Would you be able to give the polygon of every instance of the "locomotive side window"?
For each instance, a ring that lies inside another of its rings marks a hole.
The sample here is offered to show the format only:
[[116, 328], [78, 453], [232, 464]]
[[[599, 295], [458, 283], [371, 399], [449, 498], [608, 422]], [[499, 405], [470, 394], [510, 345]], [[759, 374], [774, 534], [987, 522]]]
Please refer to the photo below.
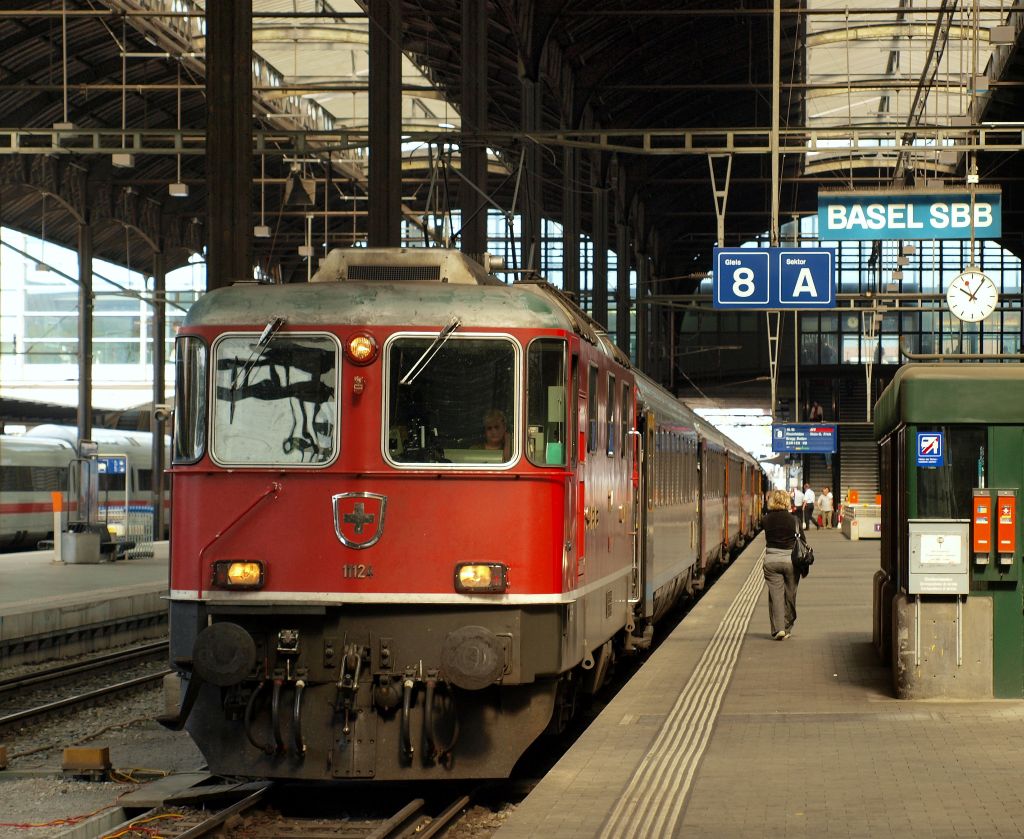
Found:
[[[386, 453], [389, 460], [398, 464], [441, 464], [489, 466], [513, 462], [517, 453], [520, 426], [518, 421], [517, 374], [520, 363], [515, 343], [507, 338], [459, 336], [455, 334], [438, 346], [434, 336], [398, 336], [386, 346], [388, 397], [385, 427], [387, 431]], [[425, 354], [434, 345], [433, 354]]]
[[197, 337], [184, 336], [177, 339], [176, 348], [176, 408], [174, 412], [173, 463], [194, 463], [202, 457], [206, 446], [206, 396], [207, 352], [205, 344]]
[[536, 466], [565, 466], [566, 459], [566, 344], [562, 339], [535, 339], [529, 346], [527, 356], [527, 458]]
[[253, 335], [232, 335], [220, 339], [215, 346], [215, 399], [213, 415], [212, 456], [220, 463], [236, 465], [322, 465], [335, 457], [338, 418], [337, 387], [339, 347], [334, 337], [271, 332], [269, 340]]

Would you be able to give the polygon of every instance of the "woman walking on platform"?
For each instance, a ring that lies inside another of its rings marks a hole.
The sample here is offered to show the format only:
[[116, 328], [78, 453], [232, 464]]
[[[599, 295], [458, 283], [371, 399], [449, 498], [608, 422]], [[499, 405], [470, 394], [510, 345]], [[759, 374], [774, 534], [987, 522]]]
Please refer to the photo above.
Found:
[[766, 539], [766, 552], [763, 564], [763, 571], [769, 592], [769, 612], [772, 637], [776, 640], [783, 640], [789, 636], [796, 619], [796, 599], [799, 577], [793, 566], [791, 554], [796, 539], [801, 531], [801, 522], [797, 516], [789, 512], [790, 500], [789, 494], [783, 490], [773, 490], [768, 497], [768, 512], [764, 517], [762, 523]]

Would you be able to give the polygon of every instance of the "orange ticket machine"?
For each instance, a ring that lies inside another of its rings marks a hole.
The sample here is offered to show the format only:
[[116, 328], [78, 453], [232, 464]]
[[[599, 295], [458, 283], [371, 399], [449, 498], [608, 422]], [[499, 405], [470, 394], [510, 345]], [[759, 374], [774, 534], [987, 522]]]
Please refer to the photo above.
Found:
[[971, 537], [972, 543], [972, 555], [976, 565], [986, 565], [990, 562], [992, 550], [992, 532], [993, 500], [989, 490], [973, 488]]
[[996, 547], [1000, 566], [1012, 565], [1016, 549], [1016, 490], [996, 490]]

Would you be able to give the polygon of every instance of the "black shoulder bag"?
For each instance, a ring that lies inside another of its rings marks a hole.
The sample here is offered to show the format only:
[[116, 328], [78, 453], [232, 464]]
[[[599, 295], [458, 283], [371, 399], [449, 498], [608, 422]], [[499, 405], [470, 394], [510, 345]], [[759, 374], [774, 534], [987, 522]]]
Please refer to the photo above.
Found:
[[799, 574], [801, 578], [806, 578], [815, 559], [813, 550], [808, 544], [802, 534], [798, 530], [791, 554], [791, 558], [794, 568]]

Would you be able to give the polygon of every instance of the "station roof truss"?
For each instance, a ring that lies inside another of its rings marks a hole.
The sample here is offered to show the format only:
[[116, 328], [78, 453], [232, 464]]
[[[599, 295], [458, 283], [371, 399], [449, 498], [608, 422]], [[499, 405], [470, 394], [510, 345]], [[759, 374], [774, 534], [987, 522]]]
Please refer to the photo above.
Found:
[[[736, 245], [762, 234], [772, 225], [772, 158], [778, 155], [778, 213], [784, 221], [815, 212], [819, 188], [958, 186], [976, 169], [981, 184], [1015, 185], [1024, 138], [1021, 41], [1024, 13], [1019, 3], [897, 0], [782, 0], [778, 59], [773, 56], [773, 4], [767, 0], [680, 3], [675, 0], [488, 0], [487, 5], [487, 114], [484, 128], [462, 132], [461, 1], [402, 0], [403, 212], [417, 223], [443, 206], [438, 177], [455, 179], [460, 145], [483, 142], [490, 151], [488, 192], [493, 206], [511, 211], [523, 148], [541, 146], [544, 216], [559, 221], [565, 205], [564, 152], [577, 148], [582, 164], [572, 189], [580, 194], [582, 231], [593, 234], [593, 191], [609, 190], [616, 219], [630, 226], [633, 252], [651, 258], [658, 294], [691, 292], [708, 269], [716, 236], [713, 158], [731, 160], [723, 244]], [[74, 248], [80, 223], [93, 224], [94, 254], [148, 273], [159, 250], [171, 268], [205, 245], [205, 5], [195, 0], [23, 0], [0, 11], [0, 221]], [[253, 224], [269, 226], [271, 235], [254, 241], [256, 257], [268, 273], [285, 281], [307, 276], [297, 249], [313, 238], [318, 248], [348, 245], [365, 237], [369, 77], [367, 8], [351, 0], [253, 0]], [[1003, 244], [1021, 255], [1024, 220], [1015, 189], [1003, 188]], [[292, 170], [316, 185], [312, 207], [287, 207], [283, 195]], [[541, 85], [541, 126], [522, 130], [523, 79]], [[186, 196], [170, 195], [170, 184], [187, 184]]]

